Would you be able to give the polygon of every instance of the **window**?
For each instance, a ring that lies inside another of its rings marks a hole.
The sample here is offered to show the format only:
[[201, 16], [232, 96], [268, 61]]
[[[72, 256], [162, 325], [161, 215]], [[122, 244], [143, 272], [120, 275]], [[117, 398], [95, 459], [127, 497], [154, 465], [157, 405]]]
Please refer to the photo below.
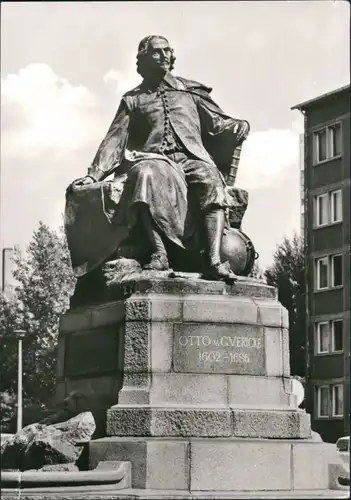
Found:
[[340, 123], [332, 126], [328, 128], [329, 138], [330, 149], [331, 157], [335, 157], [341, 155], [341, 127]]
[[318, 417], [329, 417], [329, 386], [321, 386], [317, 388], [317, 413]]
[[343, 351], [343, 320], [335, 320], [333, 321], [332, 322], [332, 351], [334, 352], [338, 352]]
[[332, 416], [337, 417], [343, 416], [343, 385], [339, 384], [340, 385], [336, 385], [332, 386]]
[[316, 202], [315, 206], [316, 220], [316, 225], [319, 226], [323, 225], [328, 224], [329, 220], [328, 215], [328, 193], [315, 197]]
[[317, 322], [315, 324], [315, 354], [322, 354], [339, 353], [343, 351], [343, 319], [334, 319], [336, 320]]
[[327, 159], [327, 131], [328, 130], [324, 129], [315, 134], [317, 145], [317, 161], [320, 162]]
[[314, 143], [315, 159], [315, 163], [319, 163], [328, 159], [334, 158], [340, 156], [342, 152], [341, 124], [338, 123], [331, 126], [329, 126], [315, 132], [313, 136]]
[[343, 417], [343, 383], [338, 383], [336, 384], [327, 384], [315, 387], [316, 391], [315, 408], [318, 418], [324, 418]]
[[321, 322], [316, 324], [317, 330], [317, 352], [320, 353], [328, 353], [329, 351], [329, 336], [330, 338], [329, 329], [329, 323], [327, 322]]
[[315, 226], [317, 227], [342, 221], [342, 193], [341, 189], [332, 191], [318, 195], [314, 197]]
[[342, 285], [342, 255], [333, 255], [332, 258], [332, 286], [334, 287]]
[[341, 286], [343, 285], [343, 260], [341, 254], [337, 254], [315, 259], [315, 290], [325, 290], [329, 288]]
[[337, 190], [330, 193], [331, 201], [330, 205], [331, 207], [331, 222], [337, 222], [342, 221], [342, 192], [341, 190]]
[[328, 288], [328, 257], [324, 257], [316, 260], [317, 276], [317, 289], [319, 290]]

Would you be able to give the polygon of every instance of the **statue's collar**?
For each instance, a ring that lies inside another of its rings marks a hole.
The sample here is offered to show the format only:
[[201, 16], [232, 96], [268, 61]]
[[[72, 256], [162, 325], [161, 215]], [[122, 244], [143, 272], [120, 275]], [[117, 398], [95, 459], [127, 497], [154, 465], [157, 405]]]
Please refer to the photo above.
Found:
[[173, 88], [177, 90], [182, 90], [185, 88], [183, 83], [174, 76], [169, 72], [168, 72], [163, 79], [163, 81], [164, 81]]
[[[169, 72], [168, 72], [161, 81], [161, 82], [165, 82], [166, 84], [174, 89], [179, 90], [184, 90], [185, 88], [184, 84]], [[151, 86], [148, 82], [144, 80], [143, 84], [147, 89], [151, 93], [154, 89], [155, 91], [155, 86], [151, 84]]]

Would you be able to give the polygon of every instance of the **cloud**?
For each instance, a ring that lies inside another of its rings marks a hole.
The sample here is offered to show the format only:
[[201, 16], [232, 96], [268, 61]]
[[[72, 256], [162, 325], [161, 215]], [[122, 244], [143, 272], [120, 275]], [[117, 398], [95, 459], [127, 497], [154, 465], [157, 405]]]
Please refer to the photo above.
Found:
[[287, 168], [293, 164], [298, 162], [299, 154], [299, 134], [295, 131], [288, 129], [269, 129], [271, 130], [253, 132], [244, 143], [238, 171], [237, 184], [246, 189], [253, 189], [266, 187], [276, 182], [278, 177], [282, 175]]
[[112, 69], [111, 69], [103, 76], [103, 80], [105, 83], [114, 82], [115, 82], [119, 80], [121, 76], [121, 73], [116, 70]]
[[96, 136], [96, 127], [92, 114], [97, 103], [94, 95], [83, 85], [74, 86], [65, 78], [58, 76], [48, 65], [41, 63], [34, 63], [1, 79], [2, 115], [3, 152], [6, 157], [30, 156], [40, 154], [43, 150], [54, 149], [56, 153], [63, 150], [77, 150], [84, 146]]
[[16, 73], [10, 74], [2, 79], [1, 96], [2, 118], [1, 122], [2, 136], [2, 145], [1, 152], [3, 169], [2, 173], [1, 192], [2, 215], [4, 220], [2, 236], [9, 246], [17, 243], [21, 245], [29, 240], [40, 219], [54, 227], [62, 223], [61, 214], [64, 208], [65, 189], [74, 179], [85, 175], [106, 125], [100, 104], [92, 92], [84, 85], [74, 85], [65, 78], [57, 75], [47, 64], [30, 64]]
[[124, 71], [119, 71], [112, 68], [103, 76], [103, 81], [108, 85], [112, 85], [115, 92], [121, 96], [126, 92], [130, 90], [136, 86], [140, 83], [141, 79], [134, 69], [128, 69]]

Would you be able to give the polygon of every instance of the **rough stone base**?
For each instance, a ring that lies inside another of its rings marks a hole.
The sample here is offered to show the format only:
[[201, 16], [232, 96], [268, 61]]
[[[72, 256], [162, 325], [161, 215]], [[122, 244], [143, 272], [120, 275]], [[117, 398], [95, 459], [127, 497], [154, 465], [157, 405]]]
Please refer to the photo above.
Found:
[[177, 491], [181, 493], [217, 492], [267, 491], [328, 490], [328, 464], [332, 462], [336, 451], [327, 443], [318, 443], [311, 440], [306, 441], [226, 438], [133, 438], [111, 437], [93, 441], [89, 444], [89, 467], [94, 468], [103, 460], [117, 460], [130, 461], [132, 465], [132, 488], [136, 489]]
[[240, 437], [290, 439], [305, 439], [311, 437], [310, 422], [310, 415], [300, 410], [295, 411], [283, 410], [279, 411], [263, 410], [241, 410], [225, 408], [177, 407], [179, 408], [141, 406], [143, 405], [129, 406], [117, 405], [108, 410], [107, 417], [107, 433], [112, 436], [155, 436], [165, 437], [169, 436], [180, 437]]

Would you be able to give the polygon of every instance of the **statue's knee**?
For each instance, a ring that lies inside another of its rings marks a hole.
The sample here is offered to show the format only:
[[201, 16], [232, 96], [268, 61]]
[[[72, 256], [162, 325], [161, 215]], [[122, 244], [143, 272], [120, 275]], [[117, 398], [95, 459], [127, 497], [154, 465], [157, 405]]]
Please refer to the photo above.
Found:
[[133, 170], [134, 170], [136, 175], [139, 177], [151, 177], [153, 174], [153, 170], [152, 166], [148, 161], [147, 163], [141, 162], [141, 163], [135, 166]]

